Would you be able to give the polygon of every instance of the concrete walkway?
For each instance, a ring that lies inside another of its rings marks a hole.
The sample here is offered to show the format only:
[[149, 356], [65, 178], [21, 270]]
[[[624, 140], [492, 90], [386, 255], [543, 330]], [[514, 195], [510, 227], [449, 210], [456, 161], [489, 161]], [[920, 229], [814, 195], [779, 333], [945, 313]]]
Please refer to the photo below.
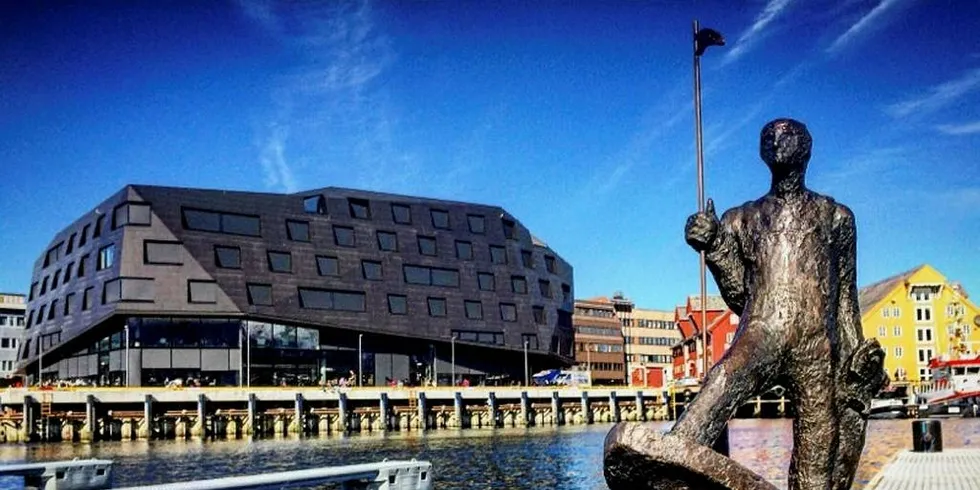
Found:
[[898, 454], [869, 484], [867, 490], [969, 490], [980, 489], [980, 449], [950, 449], [940, 453], [918, 453], [907, 451]]

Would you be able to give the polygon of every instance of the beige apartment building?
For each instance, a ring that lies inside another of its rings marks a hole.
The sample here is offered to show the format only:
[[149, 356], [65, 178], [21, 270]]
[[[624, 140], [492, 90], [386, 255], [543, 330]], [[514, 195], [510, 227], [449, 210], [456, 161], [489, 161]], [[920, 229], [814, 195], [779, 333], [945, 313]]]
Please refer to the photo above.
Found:
[[662, 387], [671, 379], [672, 369], [672, 347], [681, 341], [682, 337], [675, 323], [674, 311], [665, 311], [636, 307], [633, 301], [616, 291], [611, 299], [599, 298], [612, 304], [616, 317], [620, 322], [625, 340], [626, 375], [630, 385], [635, 386]]

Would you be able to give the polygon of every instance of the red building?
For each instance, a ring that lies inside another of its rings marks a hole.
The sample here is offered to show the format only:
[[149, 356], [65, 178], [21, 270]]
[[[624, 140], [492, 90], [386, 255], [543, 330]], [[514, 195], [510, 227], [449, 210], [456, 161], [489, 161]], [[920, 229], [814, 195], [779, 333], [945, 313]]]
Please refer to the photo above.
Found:
[[[682, 335], [682, 341], [673, 347], [673, 380], [699, 380], [704, 376], [702, 360], [705, 350], [703, 346], [701, 320], [702, 312], [700, 296], [689, 296], [685, 304], [675, 308], [675, 321]], [[738, 317], [725, 304], [721, 296], [708, 296], [705, 309], [708, 337], [707, 356], [709, 360], [709, 369], [722, 357], [732, 341], [738, 325]]]

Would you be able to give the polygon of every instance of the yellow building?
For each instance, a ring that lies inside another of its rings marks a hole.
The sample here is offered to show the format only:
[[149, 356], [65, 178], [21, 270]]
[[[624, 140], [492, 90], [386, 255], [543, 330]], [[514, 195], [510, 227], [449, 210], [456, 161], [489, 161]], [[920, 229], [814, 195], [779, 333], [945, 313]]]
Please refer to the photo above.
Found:
[[961, 356], [976, 356], [980, 347], [980, 309], [970, 301], [966, 292], [958, 283], [950, 282], [939, 271], [928, 265], [921, 265], [913, 269], [883, 280], [861, 289], [859, 295], [863, 332], [866, 338], [877, 338], [886, 352], [885, 367], [893, 381], [927, 381], [932, 378], [928, 366], [930, 360], [936, 357], [955, 359]]

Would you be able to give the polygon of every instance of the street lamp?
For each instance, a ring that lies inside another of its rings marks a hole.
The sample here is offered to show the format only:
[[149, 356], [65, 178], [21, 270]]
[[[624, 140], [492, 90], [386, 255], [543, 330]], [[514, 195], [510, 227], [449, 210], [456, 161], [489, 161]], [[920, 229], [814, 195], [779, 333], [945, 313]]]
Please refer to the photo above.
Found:
[[451, 383], [454, 387], [456, 383], [455, 366], [455, 341], [457, 337], [455, 333], [451, 336], [451, 379], [452, 379]]
[[524, 366], [525, 382], [525, 386], [529, 386], [529, 380], [528, 357], [528, 349], [529, 341], [525, 340], [523, 345], [524, 349]]
[[362, 374], [362, 346], [363, 334], [359, 334], [358, 339], [358, 381], [357, 386], [360, 387], [362, 386], [363, 375]]
[[587, 370], [589, 378], [589, 387], [592, 383], [592, 374], [591, 355], [592, 349], [594, 344], [588, 343], [586, 344], [587, 360]]

